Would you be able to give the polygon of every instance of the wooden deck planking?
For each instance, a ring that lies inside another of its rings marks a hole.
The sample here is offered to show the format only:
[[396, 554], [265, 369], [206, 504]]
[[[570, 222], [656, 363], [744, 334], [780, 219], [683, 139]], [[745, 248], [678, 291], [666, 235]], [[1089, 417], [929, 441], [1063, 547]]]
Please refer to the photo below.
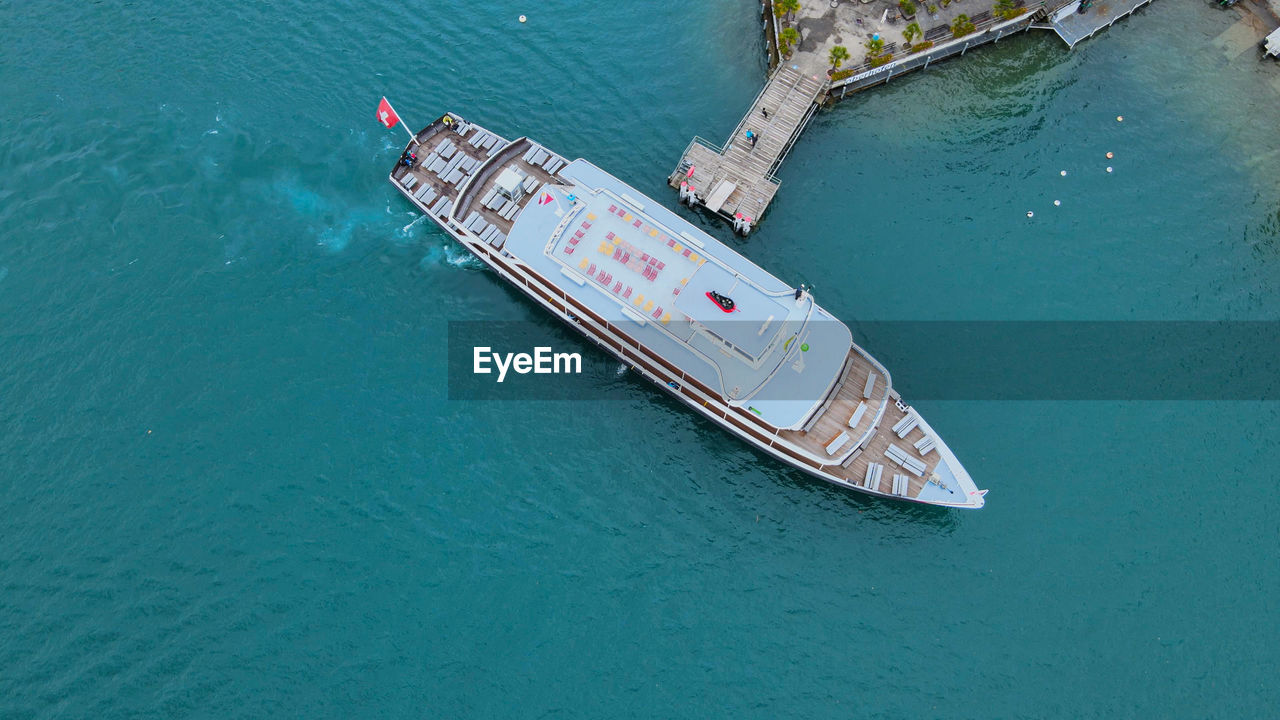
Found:
[[[882, 373], [857, 351], [851, 350], [851, 368], [835, 399], [808, 432], [786, 431], [778, 434], [822, 458], [834, 462], [823, 469], [860, 487], [869, 462], [876, 462], [885, 466], [880, 483], [880, 491], [891, 495], [893, 473], [907, 475], [909, 483], [908, 497], [917, 498], [941, 458], [937, 450], [924, 457], [915, 448], [913, 444], [925, 436], [923, 430], [917, 426], [904, 438], [898, 438], [891, 428], [907, 414], [899, 409], [893, 397], [885, 397], [885, 379]], [[853, 442], [857, 442], [873, 423], [880, 406], [880, 399], [887, 405], [876, 431], [866, 446], [846, 469], [833, 460], [846, 456], [842, 452], [833, 457], [826, 455], [825, 446], [842, 431], [849, 434]], [[926, 467], [923, 477], [917, 477], [884, 455], [890, 444], [896, 444], [911, 456], [925, 463]], [[868, 402], [868, 409], [855, 430], [849, 430], [847, 422], [860, 402]], [[868, 372], [874, 372], [879, 376], [870, 400], [863, 399], [862, 392]]]
[[[922, 457], [914, 447], [914, 443], [923, 437], [923, 431], [918, 427], [914, 429], [903, 440], [890, 430], [905, 415], [891, 400], [878, 430], [860, 456], [853, 461], [848, 468], [840, 468], [836, 475], [860, 485], [869, 462], [876, 462], [885, 466], [880, 488], [881, 492], [890, 493], [892, 475], [896, 472], [907, 476], [909, 484], [908, 497], [917, 498], [941, 458], [936, 449], [926, 457]], [[901, 467], [886, 456], [885, 452], [891, 443], [896, 444], [913, 457], [926, 463], [926, 469], [922, 477], [918, 477]]]
[[[881, 406], [877, 399], [884, 400], [885, 379], [861, 354], [850, 351], [850, 369], [834, 400], [808, 432], [795, 431], [788, 435], [790, 439], [823, 458], [830, 458], [825, 451], [826, 445], [841, 432], [847, 432], [856, 443], [869, 428]], [[875, 372], [879, 377], [871, 399], [863, 399], [862, 391], [868, 372]], [[859, 404], [864, 401], [868, 403], [868, 408], [856, 429], [849, 429], [847, 422]]]
[[[494, 225], [504, 234], [508, 234], [519, 215], [519, 211], [509, 220], [503, 218], [495, 211], [484, 206], [480, 202], [494, 185], [497, 177], [503, 168], [515, 166], [534, 178], [541, 184], [557, 184], [562, 181], [559, 177], [547, 172], [543, 167], [526, 162], [521, 158], [533, 143], [526, 140], [504, 148], [494, 156], [494, 161], [489, 167], [482, 169], [481, 174], [468, 190], [466, 197], [462, 198], [462, 208], [454, 214], [464, 218], [473, 210], [479, 212], [482, 218]], [[534, 195], [527, 194], [518, 203], [522, 210]]]
[[[700, 202], [705, 202], [723, 181], [737, 185], [717, 212], [729, 218], [740, 214], [755, 221], [759, 219], [776, 194], [779, 185], [773, 175], [806, 122], [826, 84], [826, 80], [805, 76], [789, 66], [779, 67], [719, 152], [696, 141], [689, 146], [669, 181], [677, 189], [685, 179], [694, 187]], [[744, 134], [749, 130], [758, 137], [754, 147]], [[761, 109], [768, 109], [768, 116], [762, 114]], [[693, 175], [687, 174], [692, 167]]]

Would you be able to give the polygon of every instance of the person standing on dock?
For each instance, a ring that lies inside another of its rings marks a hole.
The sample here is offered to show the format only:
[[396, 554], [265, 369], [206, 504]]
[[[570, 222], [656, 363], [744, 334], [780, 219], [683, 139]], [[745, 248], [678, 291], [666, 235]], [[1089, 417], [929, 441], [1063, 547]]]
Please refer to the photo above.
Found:
[[768, 119], [768, 113], [767, 109], [762, 106], [760, 110], [760, 111], [762, 115], [765, 119]]

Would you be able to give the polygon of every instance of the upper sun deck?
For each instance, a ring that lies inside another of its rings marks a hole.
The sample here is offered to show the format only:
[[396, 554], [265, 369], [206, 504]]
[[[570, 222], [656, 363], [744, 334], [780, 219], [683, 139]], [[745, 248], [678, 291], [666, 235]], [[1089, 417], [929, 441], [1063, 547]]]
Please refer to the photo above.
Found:
[[[638, 192], [584, 160], [575, 160], [557, 172], [558, 183], [549, 183], [525, 201], [510, 230], [504, 251], [535, 269], [607, 319], [621, 323], [638, 340], [703, 383], [718, 389], [730, 402], [746, 407], [779, 428], [800, 427], [836, 381], [852, 341], [848, 328], [818, 307], [807, 293], [799, 293], [670, 211], [637, 199]], [[708, 296], [711, 291], [733, 299], [733, 312], [726, 312]]]

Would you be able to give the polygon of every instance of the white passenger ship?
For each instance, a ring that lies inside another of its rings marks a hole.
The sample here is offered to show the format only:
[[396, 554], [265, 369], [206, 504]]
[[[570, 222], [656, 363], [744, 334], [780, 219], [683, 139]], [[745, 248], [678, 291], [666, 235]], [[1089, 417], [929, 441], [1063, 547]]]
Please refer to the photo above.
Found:
[[982, 508], [985, 495], [928, 423], [893, 390], [888, 370], [852, 341], [850, 329], [815, 303], [808, 291], [787, 285], [682, 218], [585, 160], [569, 160], [525, 137], [512, 141], [449, 113], [416, 134], [389, 179], [417, 207], [499, 275], [637, 371], [735, 435], [781, 461], [838, 486], [885, 497], [960, 508]]

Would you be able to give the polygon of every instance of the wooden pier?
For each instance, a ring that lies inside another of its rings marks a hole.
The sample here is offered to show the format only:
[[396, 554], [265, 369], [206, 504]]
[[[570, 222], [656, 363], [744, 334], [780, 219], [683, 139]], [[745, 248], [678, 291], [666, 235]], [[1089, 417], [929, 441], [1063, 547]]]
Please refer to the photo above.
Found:
[[[732, 222], [736, 232], [746, 235], [758, 221], [778, 190], [779, 182], [774, 174], [817, 108], [828, 83], [826, 78], [802, 75], [794, 66], [779, 66], [724, 145], [718, 147], [697, 136], [691, 141], [669, 179], [670, 186], [680, 191], [680, 200], [692, 207], [700, 205]], [[756, 138], [754, 142], [747, 135], [748, 130]]]

